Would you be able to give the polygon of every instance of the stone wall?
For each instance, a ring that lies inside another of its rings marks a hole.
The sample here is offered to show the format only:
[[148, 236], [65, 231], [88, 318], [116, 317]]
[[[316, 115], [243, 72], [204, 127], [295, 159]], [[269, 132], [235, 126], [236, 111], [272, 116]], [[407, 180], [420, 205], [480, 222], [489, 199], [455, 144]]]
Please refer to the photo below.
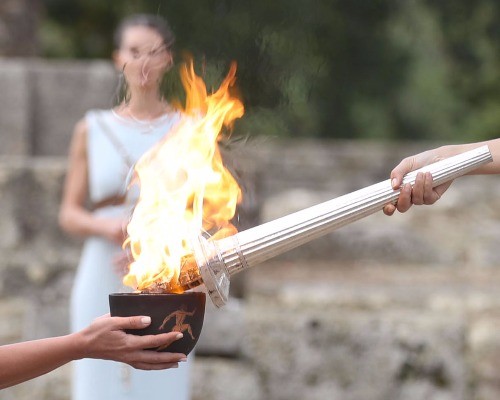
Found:
[[117, 82], [117, 77], [110, 63], [106, 61], [81, 62], [77, 61], [60, 61], [54, 62], [38, 59], [0, 59], [0, 87], [2, 95], [0, 101], [0, 154], [10, 155], [61, 156], [65, 155], [68, 149], [74, 125], [89, 108], [108, 108], [112, 105]]
[[[197, 350], [192, 384], [193, 400], [230, 400], [333, 399], [346, 400], [399, 399], [486, 400], [499, 398], [500, 322], [500, 273], [497, 247], [500, 237], [498, 176], [460, 178], [434, 207], [416, 207], [408, 213], [387, 218], [381, 212], [345, 227], [257, 267], [238, 277], [238, 295], [222, 310], [209, 309]], [[68, 326], [68, 298], [82, 242], [67, 237], [57, 227], [56, 220], [65, 168], [65, 142], [69, 141], [71, 126], [93, 102], [91, 97], [101, 92], [100, 107], [106, 105], [113, 88], [89, 94], [87, 71], [113, 71], [103, 64], [62, 65], [36, 61], [34, 66], [15, 61], [0, 63], [0, 68], [15, 75], [21, 88], [17, 93], [11, 80], [0, 74], [0, 89], [11, 90], [14, 106], [2, 96], [3, 105], [11, 111], [0, 116], [0, 138], [4, 155], [0, 157], [0, 298], [0, 344], [67, 333]], [[242, 180], [247, 200], [242, 211], [241, 229], [275, 218], [386, 179], [390, 170], [402, 157], [436, 145], [432, 143], [398, 143], [283, 141], [252, 139], [243, 145], [237, 145], [230, 151], [231, 164]], [[0, 392], [0, 399], [68, 400], [70, 364], [43, 377]], [[61, 70], [82, 86], [61, 85], [41, 90], [22, 74], [44, 70], [44, 85]], [[46, 96], [69, 102], [66, 91], [78, 91], [84, 99], [75, 110], [70, 107], [60, 115], [60, 106], [43, 106], [37, 103]]]
[[[233, 299], [225, 309], [209, 309], [194, 368], [193, 399], [393, 399], [494, 399], [500, 394], [500, 385], [496, 374], [500, 337], [497, 333], [500, 311], [498, 256], [495, 247], [499, 240], [497, 177], [466, 177], [456, 182], [439, 204], [389, 218], [379, 213], [352, 224], [254, 269], [244, 276], [243, 299]], [[0, 262], [0, 312], [5, 323], [0, 326], [0, 342], [5, 343], [67, 333], [68, 297], [81, 243], [63, 235], [56, 226], [57, 210], [66, 163], [63, 157], [3, 157], [0, 161], [0, 246], [3, 256]], [[387, 147], [372, 143], [330, 142], [268, 142], [263, 147], [256, 142], [244, 149], [245, 156], [236, 157], [238, 170], [251, 171], [252, 181], [244, 186], [258, 188], [250, 195], [262, 222], [378, 181], [390, 170], [396, 153], [402, 156], [422, 146], [407, 144]], [[70, 365], [44, 377], [2, 392], [2, 399], [17, 398], [68, 399]]]

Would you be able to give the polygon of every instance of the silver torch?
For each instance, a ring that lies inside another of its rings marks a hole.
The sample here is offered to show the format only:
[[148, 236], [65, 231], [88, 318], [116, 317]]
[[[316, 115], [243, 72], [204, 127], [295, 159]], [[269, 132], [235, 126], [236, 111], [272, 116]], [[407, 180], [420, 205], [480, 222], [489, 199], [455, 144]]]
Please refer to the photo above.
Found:
[[[194, 242], [194, 261], [181, 269], [179, 280], [182, 289], [186, 290], [204, 284], [214, 304], [221, 308], [227, 301], [231, 276], [241, 271], [255, 266], [267, 260], [369, 215], [381, 210], [386, 204], [397, 202], [401, 190], [393, 190], [390, 179], [381, 182], [319, 204], [240, 232], [219, 240], [208, 240], [200, 236]], [[403, 184], [414, 184], [418, 172], [430, 172], [433, 177], [433, 185], [436, 186], [466, 174], [491, 161], [492, 157], [487, 145], [477, 148], [426, 166], [407, 174], [404, 178]]]

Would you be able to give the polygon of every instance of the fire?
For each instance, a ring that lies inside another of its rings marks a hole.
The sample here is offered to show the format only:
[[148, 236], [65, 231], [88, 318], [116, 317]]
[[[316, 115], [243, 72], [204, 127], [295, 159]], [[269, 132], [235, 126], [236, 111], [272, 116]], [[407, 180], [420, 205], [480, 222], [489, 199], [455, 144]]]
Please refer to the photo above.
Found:
[[195, 74], [193, 63], [189, 62], [181, 70], [181, 77], [186, 93], [186, 106], [180, 121], [170, 133], [135, 164], [135, 175], [140, 185], [140, 196], [127, 229], [128, 237], [124, 245], [129, 247], [133, 258], [128, 274], [124, 278], [123, 283], [140, 291], [158, 290], [169, 291], [183, 291], [178, 281], [182, 265], [192, 256], [191, 240], [199, 235], [212, 235], [212, 240], [234, 234], [238, 230], [229, 222], [235, 215], [237, 205], [241, 200], [241, 191], [235, 179], [223, 164], [218, 144], [223, 126], [230, 126], [234, 119], [243, 116], [243, 104], [229, 93], [235, 81], [236, 65], [232, 64], [228, 74], [217, 91], [208, 96], [205, 84], [201, 78]]

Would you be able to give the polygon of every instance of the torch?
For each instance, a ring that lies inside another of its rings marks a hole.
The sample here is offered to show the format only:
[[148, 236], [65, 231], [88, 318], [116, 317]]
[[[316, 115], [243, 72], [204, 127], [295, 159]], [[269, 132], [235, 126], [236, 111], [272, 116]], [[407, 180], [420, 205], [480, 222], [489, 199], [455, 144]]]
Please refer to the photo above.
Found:
[[[163, 350], [188, 354], [194, 347], [202, 329], [205, 307], [206, 293], [188, 290], [203, 284], [215, 305], [221, 307], [227, 302], [231, 275], [235, 274], [380, 210], [386, 204], [397, 201], [400, 190], [394, 190], [388, 180], [238, 233], [231, 221], [241, 198], [241, 191], [236, 180], [224, 165], [218, 146], [220, 132], [243, 114], [243, 104], [229, 92], [235, 80], [236, 66], [232, 65], [228, 74], [216, 92], [208, 94], [202, 79], [196, 75], [192, 63], [181, 69], [181, 76], [186, 92], [186, 108], [180, 121], [159, 143], [143, 155], [134, 166], [134, 178], [140, 185], [140, 195], [127, 228], [128, 237], [124, 245], [129, 249], [133, 259], [123, 280], [124, 284], [135, 289], [134, 293], [116, 293], [109, 296], [111, 314], [120, 316], [139, 315], [151, 315], [151, 326], [135, 334], [153, 334], [172, 331], [183, 333], [183, 338]], [[492, 160], [489, 149], [485, 146], [435, 163], [406, 175], [404, 183], [414, 184], [417, 172], [429, 171], [434, 176], [434, 186], [467, 173]]]
[[[231, 276], [333, 231], [339, 228], [379, 211], [388, 203], [396, 203], [401, 192], [392, 188], [390, 179], [381, 182], [288, 215], [218, 240], [208, 240], [201, 236], [194, 240], [194, 262], [188, 262], [183, 265], [178, 282], [184, 291], [204, 284], [214, 304], [220, 308], [227, 302]], [[404, 177], [403, 184], [414, 184], [418, 172], [428, 172], [432, 174], [434, 187], [468, 173], [482, 165], [493, 161], [488, 146], [483, 146], [437, 162], [411, 172]]]

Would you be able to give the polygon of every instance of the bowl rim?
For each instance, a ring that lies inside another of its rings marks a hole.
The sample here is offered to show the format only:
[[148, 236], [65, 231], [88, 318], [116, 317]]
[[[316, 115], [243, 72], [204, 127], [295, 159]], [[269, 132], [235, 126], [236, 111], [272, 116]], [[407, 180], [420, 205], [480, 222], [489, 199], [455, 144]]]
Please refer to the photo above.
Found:
[[135, 293], [117, 292], [115, 293], [110, 293], [109, 296], [117, 296], [115, 297], [124, 296], [129, 296], [133, 297], [138, 296], [192, 296], [207, 295], [203, 292], [195, 292], [173, 293]]

